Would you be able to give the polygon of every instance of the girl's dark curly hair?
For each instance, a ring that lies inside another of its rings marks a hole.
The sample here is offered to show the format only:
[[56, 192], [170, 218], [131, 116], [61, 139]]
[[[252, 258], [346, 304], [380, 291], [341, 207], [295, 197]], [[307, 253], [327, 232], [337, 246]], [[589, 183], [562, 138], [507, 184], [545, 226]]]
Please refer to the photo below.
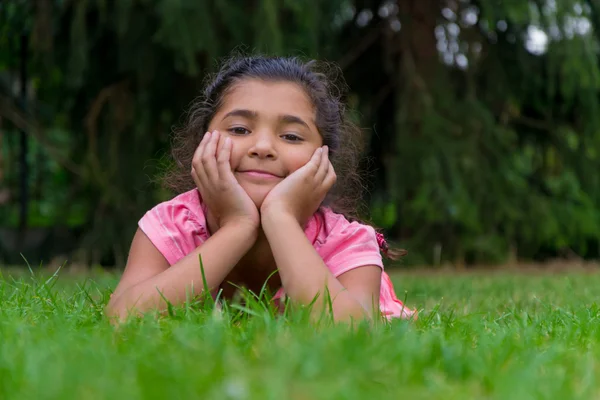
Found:
[[[207, 83], [201, 96], [193, 101], [188, 112], [186, 124], [175, 132], [172, 149], [172, 155], [176, 166], [162, 177], [164, 185], [178, 194], [196, 188], [190, 174], [193, 155], [214, 116], [217, 112], [229, 90], [236, 84], [246, 79], [294, 83], [303, 88], [311, 100], [316, 110], [316, 126], [323, 139], [323, 144], [329, 147], [330, 159], [336, 172], [337, 180], [323, 204], [352, 220], [360, 220], [359, 215], [364, 187], [359, 171], [359, 162], [364, 142], [361, 129], [351, 121], [343, 100], [347, 87], [338, 68], [332, 64], [313, 60], [305, 62], [295, 57], [237, 56], [226, 60], [216, 74], [207, 77]], [[403, 253], [389, 250], [388, 255], [392, 258]]]

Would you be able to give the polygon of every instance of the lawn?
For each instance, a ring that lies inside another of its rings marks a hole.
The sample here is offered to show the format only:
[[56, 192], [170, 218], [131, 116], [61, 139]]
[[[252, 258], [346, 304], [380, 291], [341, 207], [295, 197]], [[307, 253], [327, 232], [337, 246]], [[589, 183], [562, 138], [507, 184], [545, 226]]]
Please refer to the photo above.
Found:
[[399, 273], [392, 275], [399, 295], [421, 311], [418, 322], [395, 321], [388, 325], [348, 327], [325, 324], [314, 325], [294, 316], [274, 318], [255, 304], [248, 310], [232, 309], [221, 314], [192, 307], [174, 310], [174, 316], [133, 321], [115, 330], [102, 316], [102, 307], [117, 279], [116, 275], [95, 273], [91, 279], [60, 273], [52, 279], [24, 274], [10, 275], [5, 270], [0, 278], [0, 399], [152, 399], [156, 398], [249, 399], [468, 399], [599, 398], [600, 379], [600, 313], [597, 303], [600, 274], [586, 272], [551, 274], [529, 274], [502, 272], [452, 275], [448, 274]]

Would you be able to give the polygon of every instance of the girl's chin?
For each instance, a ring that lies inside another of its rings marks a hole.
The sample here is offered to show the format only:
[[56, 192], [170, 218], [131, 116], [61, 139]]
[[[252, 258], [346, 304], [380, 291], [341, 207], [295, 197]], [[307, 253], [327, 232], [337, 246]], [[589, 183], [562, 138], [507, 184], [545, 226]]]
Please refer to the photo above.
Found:
[[254, 203], [259, 210], [265, 199], [270, 192], [279, 182], [262, 182], [259, 184], [242, 179], [243, 180], [238, 180], [238, 182], [242, 188], [248, 195]]
[[246, 190], [249, 196], [256, 206], [259, 209], [272, 188], [264, 188], [259, 189], [253, 188], [253, 190]]

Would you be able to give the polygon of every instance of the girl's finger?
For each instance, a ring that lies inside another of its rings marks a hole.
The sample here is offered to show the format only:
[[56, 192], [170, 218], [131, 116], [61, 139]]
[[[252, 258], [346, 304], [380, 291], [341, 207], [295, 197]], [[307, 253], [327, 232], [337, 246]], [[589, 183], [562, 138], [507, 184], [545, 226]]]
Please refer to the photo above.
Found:
[[[201, 181], [206, 182], [206, 175], [202, 163], [201, 158], [207, 144], [211, 137], [211, 133], [207, 132], [204, 136], [199, 145], [195, 151], [192, 161], [192, 169], [191, 173], [195, 181], [197, 176]], [[195, 183], [198, 185], [198, 182]]]
[[311, 158], [306, 165], [307, 169], [310, 174], [314, 176], [319, 167], [322, 153], [322, 149], [320, 146], [313, 154]]
[[204, 178], [205, 177], [201, 178], [201, 172], [197, 171], [195, 167], [193, 165], [192, 168], [191, 175], [197, 187], [199, 188], [203, 187], [203, 182]]
[[328, 167], [326, 176], [323, 181], [323, 184], [328, 192], [335, 183], [337, 179], [337, 177], [334, 169], [333, 166], [330, 161], [327, 161]]
[[217, 153], [217, 166], [219, 177], [219, 179], [229, 179], [233, 178], [235, 179], [231, 170], [230, 159], [232, 148], [232, 141], [230, 137], [223, 137], [219, 146], [220, 146]]
[[315, 174], [315, 180], [319, 185], [323, 182], [326, 177], [329, 167], [328, 150], [328, 146], [323, 146], [320, 159], [319, 161], [319, 165], [318, 169]]
[[196, 162], [196, 163], [200, 161], [200, 156], [203, 152], [206, 145], [206, 144], [210, 138], [211, 134], [210, 132], [206, 132], [203, 137], [195, 151], [193, 156], [192, 163]]
[[313, 154], [306, 164], [305, 164], [292, 174], [300, 174], [308, 177], [313, 178], [315, 173], [317, 170], [319, 165], [321, 148], [317, 148]]
[[218, 179], [218, 175], [216, 163], [216, 152], [218, 141], [220, 136], [218, 131], [213, 131], [209, 140], [201, 156], [202, 165], [209, 180], [213, 181]]

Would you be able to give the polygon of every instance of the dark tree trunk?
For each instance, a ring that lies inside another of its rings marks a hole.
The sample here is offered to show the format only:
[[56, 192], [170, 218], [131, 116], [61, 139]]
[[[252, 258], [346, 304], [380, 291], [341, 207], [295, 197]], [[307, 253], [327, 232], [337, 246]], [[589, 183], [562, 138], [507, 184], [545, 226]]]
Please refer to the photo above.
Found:
[[[20, 166], [19, 177], [19, 229], [22, 235], [26, 230], [28, 223], [29, 187], [28, 183], [29, 179], [29, 171], [28, 158], [29, 146], [27, 133], [22, 129], [20, 132], [20, 147], [19, 162]], [[20, 77], [20, 87], [21, 106], [24, 112], [27, 106], [27, 73], [28, 51], [28, 38], [26, 34], [22, 34], [20, 46]]]

